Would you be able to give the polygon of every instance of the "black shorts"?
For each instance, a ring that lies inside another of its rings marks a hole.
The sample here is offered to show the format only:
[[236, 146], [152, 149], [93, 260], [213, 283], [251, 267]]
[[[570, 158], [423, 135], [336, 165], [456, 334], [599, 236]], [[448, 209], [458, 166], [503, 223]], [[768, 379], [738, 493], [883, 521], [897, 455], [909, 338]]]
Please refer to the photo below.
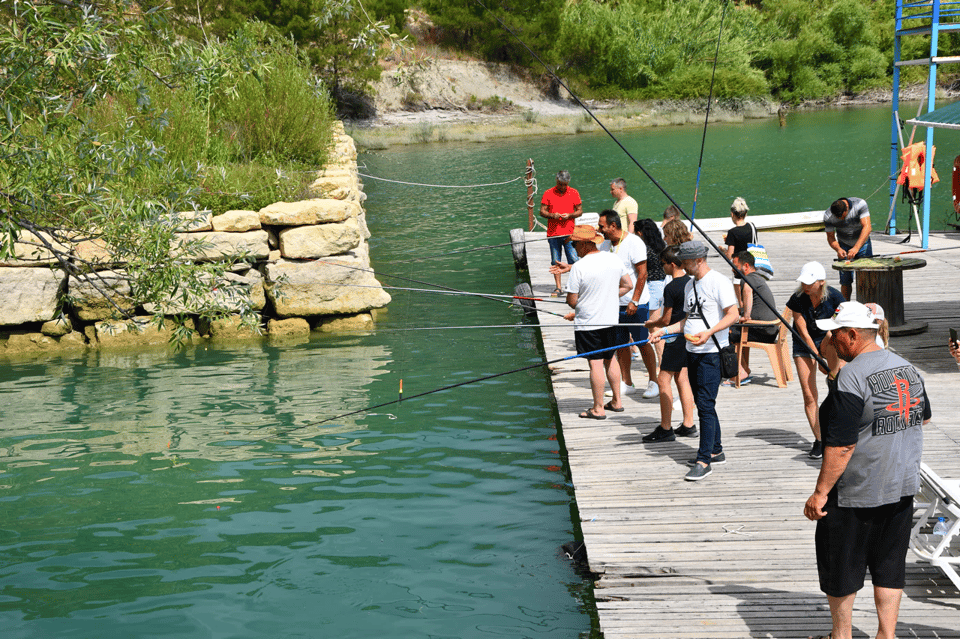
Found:
[[913, 523], [913, 496], [903, 497], [900, 501], [873, 508], [842, 508], [837, 505], [836, 487], [829, 495], [825, 508], [827, 515], [818, 521], [815, 535], [817, 563], [821, 590], [829, 596], [843, 597], [859, 591], [864, 585], [865, 572], [869, 568], [873, 585], [893, 589], [902, 589], [905, 584], [905, 559]]
[[609, 359], [615, 356], [615, 351], [611, 348], [620, 345], [617, 340], [618, 334], [618, 327], [614, 326], [605, 328], [590, 330], [575, 330], [575, 343], [577, 354], [582, 354], [604, 349], [612, 349], [588, 355], [584, 358], [588, 360]]
[[664, 344], [660, 369], [669, 372], [679, 372], [687, 366], [687, 359], [686, 342], [685, 338], [681, 335], [672, 342]]

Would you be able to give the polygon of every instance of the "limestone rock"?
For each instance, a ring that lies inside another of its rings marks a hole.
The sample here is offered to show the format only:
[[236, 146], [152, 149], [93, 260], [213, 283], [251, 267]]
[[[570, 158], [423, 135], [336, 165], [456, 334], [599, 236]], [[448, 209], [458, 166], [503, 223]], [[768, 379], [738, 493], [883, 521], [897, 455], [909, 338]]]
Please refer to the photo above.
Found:
[[347, 175], [335, 175], [322, 177], [318, 177], [309, 187], [309, 192], [319, 198], [324, 198], [359, 202], [361, 193], [358, 179], [353, 175], [345, 174]]
[[310, 326], [306, 319], [299, 317], [279, 320], [269, 320], [267, 326], [268, 334], [272, 337], [281, 337], [309, 335], [310, 331]]
[[276, 262], [282, 259], [281, 253], [279, 249], [275, 250], [271, 250], [268, 256], [267, 262]]
[[[71, 275], [68, 281], [68, 288], [71, 304], [78, 318], [84, 321], [96, 321], [118, 316], [119, 312], [114, 304], [125, 310], [130, 310], [136, 305], [130, 297], [132, 290], [125, 274], [120, 271], [101, 271], [88, 274], [85, 278], [78, 278]], [[109, 300], [104, 296], [104, 292], [110, 296]]]
[[62, 350], [76, 350], [85, 349], [87, 345], [83, 335], [84, 334], [75, 331], [68, 333], [59, 338], [58, 343]]
[[165, 216], [166, 221], [178, 232], [196, 232], [209, 231], [213, 230], [212, 221], [212, 212], [209, 210], [201, 211], [179, 212]]
[[279, 235], [280, 243], [280, 250], [283, 257], [290, 259], [309, 259], [341, 254], [345, 253], [357, 247], [361, 240], [361, 233], [357, 219], [349, 219], [342, 223], [288, 228], [281, 231]]
[[357, 203], [339, 200], [318, 198], [291, 203], [280, 202], [269, 205], [259, 211], [261, 223], [265, 225], [290, 226], [300, 226], [343, 221], [350, 217], [354, 217], [359, 214], [360, 208]]
[[57, 342], [52, 338], [40, 333], [27, 333], [25, 334], [13, 334], [9, 336], [6, 345], [6, 351], [8, 354], [21, 353], [27, 353], [51, 350], [57, 346]]
[[259, 213], [254, 211], [236, 210], [232, 210], [220, 215], [216, 216], [212, 218], [212, 230], [220, 232], [243, 232], [261, 229], [261, 225]]
[[[172, 250], [177, 256], [183, 256], [196, 261], [211, 261], [226, 258], [232, 258], [243, 257], [257, 260], [266, 258], [269, 253], [266, 231], [259, 230], [240, 233], [210, 232], [202, 232], [183, 234], [176, 234], [181, 243], [174, 246]], [[195, 240], [200, 244], [187, 247], [187, 243], [193, 243]]]
[[[95, 327], [97, 340], [101, 347], [122, 347], [152, 344], [165, 344], [171, 341], [174, 326], [172, 322], [165, 322], [162, 330], [153, 322], [151, 317], [137, 317], [132, 319], [123, 321], [111, 320], [96, 322]], [[194, 328], [192, 320], [187, 320], [186, 324], [190, 329]]]
[[173, 315], [182, 313], [195, 314], [205, 309], [217, 308], [229, 311], [238, 312], [247, 307], [257, 310], [262, 310], [266, 303], [263, 275], [257, 269], [247, 269], [245, 274], [227, 272], [214, 284], [210, 278], [209, 291], [201, 296], [188, 296], [185, 301], [181, 291], [176, 292], [163, 304], [143, 304], [144, 311], [151, 314]]
[[46, 233], [35, 234], [29, 231], [21, 231], [13, 245], [13, 254], [9, 257], [0, 261], [0, 266], [6, 267], [29, 266], [44, 266], [57, 263], [54, 253], [47, 247], [47, 243], [55, 249], [64, 253], [69, 253], [69, 248], [56, 240]]
[[266, 265], [266, 280], [267, 294], [279, 317], [354, 314], [385, 306], [391, 299], [364, 263], [363, 258], [353, 253], [326, 259], [321, 262], [295, 262], [284, 260]]
[[60, 337], [70, 333], [72, 330], [72, 325], [69, 319], [65, 317], [61, 317], [54, 320], [45, 322], [41, 327], [41, 333], [51, 337]]
[[268, 245], [271, 250], [278, 249], [279, 247], [279, 239], [276, 230], [272, 228], [269, 228], [264, 230], [266, 230], [268, 234]]
[[21, 267], [0, 269], [0, 325], [16, 325], [29, 322], [46, 321], [52, 319], [58, 311], [58, 299], [66, 278], [64, 272], [57, 269]]
[[79, 240], [73, 246], [72, 251], [72, 255], [75, 260], [87, 266], [94, 266], [114, 263], [116, 260], [108, 244], [104, 241], [98, 238]]
[[361, 313], [356, 315], [324, 319], [318, 328], [320, 332], [327, 333], [348, 332], [365, 331], [374, 329], [374, 320], [371, 313]]
[[244, 325], [239, 316], [232, 316], [232, 317], [211, 321], [206, 331], [212, 340], [250, 339], [261, 336], [256, 328]]

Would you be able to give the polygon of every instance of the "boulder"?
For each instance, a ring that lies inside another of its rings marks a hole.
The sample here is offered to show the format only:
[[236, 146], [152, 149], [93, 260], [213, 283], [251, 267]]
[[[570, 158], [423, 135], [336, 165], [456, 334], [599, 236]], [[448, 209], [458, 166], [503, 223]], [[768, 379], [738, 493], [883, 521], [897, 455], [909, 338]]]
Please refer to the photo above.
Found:
[[116, 260], [109, 246], [104, 240], [97, 238], [78, 240], [73, 244], [72, 253], [75, 262], [80, 262], [82, 266], [92, 267], [114, 263]]
[[210, 321], [205, 332], [214, 340], [250, 339], [261, 336], [257, 328], [243, 324], [239, 316], [233, 316], [231, 317]]
[[359, 256], [352, 252], [347, 254], [315, 262], [296, 262], [284, 260], [266, 265], [266, 293], [279, 317], [302, 317], [318, 315], [343, 315], [359, 313], [384, 306], [392, 300]]
[[280, 202], [269, 205], [259, 211], [260, 218], [262, 225], [291, 226], [301, 226], [344, 221], [350, 217], [356, 217], [360, 211], [360, 205], [354, 202], [330, 199], [317, 199], [292, 202]]
[[[255, 230], [242, 233], [208, 232], [185, 233], [175, 236], [182, 242], [175, 245], [172, 250], [177, 256], [183, 256], [196, 261], [211, 261], [227, 258], [243, 258], [259, 260], [266, 258], [269, 253], [267, 241], [267, 232], [262, 230]], [[187, 248], [186, 243], [192, 244], [196, 241], [200, 243]]]
[[180, 232], [196, 232], [209, 231], [213, 230], [212, 221], [212, 212], [209, 210], [201, 211], [179, 212], [164, 216], [165, 219], [174, 230]]
[[24, 334], [14, 334], [10, 335], [6, 343], [6, 352], [9, 354], [28, 353], [52, 350], [56, 348], [57, 342], [52, 338], [40, 333], [28, 333]]
[[58, 263], [53, 251], [47, 248], [48, 244], [56, 250], [65, 254], [69, 252], [69, 248], [53, 238], [47, 233], [42, 232], [38, 234], [28, 231], [20, 231], [16, 241], [13, 245], [12, 255], [4, 259], [0, 259], [0, 266], [7, 267], [30, 266], [44, 266]]
[[58, 313], [58, 300], [66, 279], [64, 272], [58, 269], [18, 267], [0, 269], [0, 325], [17, 325], [25, 323], [51, 320]]
[[72, 331], [72, 325], [69, 319], [65, 317], [61, 317], [54, 320], [45, 322], [41, 327], [41, 333], [51, 337], [60, 337], [69, 333]]
[[226, 272], [214, 285], [211, 281], [209, 291], [200, 297], [188, 295], [185, 301], [182, 292], [176, 291], [166, 302], [159, 304], [150, 303], [143, 305], [144, 311], [151, 314], [173, 315], [182, 313], [195, 314], [210, 308], [218, 308], [228, 311], [238, 312], [247, 307], [257, 310], [262, 310], [266, 303], [263, 275], [257, 269], [247, 269], [245, 274]]
[[[95, 327], [97, 341], [101, 347], [122, 347], [152, 344], [165, 344], [171, 341], [174, 326], [173, 322], [166, 321], [161, 329], [153, 322], [151, 317], [138, 317], [128, 320], [108, 320], [96, 322]], [[193, 320], [187, 320], [186, 324], [189, 328], [194, 329]]]
[[117, 306], [125, 310], [132, 310], [136, 304], [130, 297], [132, 289], [123, 271], [102, 271], [89, 274], [81, 279], [71, 275], [68, 281], [68, 291], [71, 304], [78, 318], [84, 321], [97, 321], [117, 317], [120, 313]]
[[267, 328], [268, 333], [271, 338], [309, 335], [310, 331], [310, 326], [306, 319], [297, 317], [293, 318], [278, 320], [272, 319], [268, 321]]
[[236, 210], [232, 210], [220, 215], [216, 216], [212, 218], [212, 230], [220, 232], [243, 232], [261, 229], [261, 225], [259, 213], [255, 211]]
[[310, 193], [316, 197], [340, 200], [346, 200], [356, 202], [360, 202], [361, 194], [359, 182], [356, 176], [347, 174], [348, 175], [334, 175], [322, 177], [318, 177], [308, 188]]
[[85, 349], [87, 345], [83, 334], [75, 331], [74, 331], [60, 337], [58, 341], [61, 350], [76, 350]]
[[374, 319], [370, 313], [361, 313], [356, 315], [330, 318], [324, 318], [317, 328], [319, 332], [327, 333], [368, 331], [374, 329]]
[[360, 243], [362, 238], [358, 221], [354, 218], [341, 223], [322, 224], [318, 225], [288, 228], [281, 231], [279, 235], [281, 255], [289, 259], [311, 259], [346, 253], [357, 247]]

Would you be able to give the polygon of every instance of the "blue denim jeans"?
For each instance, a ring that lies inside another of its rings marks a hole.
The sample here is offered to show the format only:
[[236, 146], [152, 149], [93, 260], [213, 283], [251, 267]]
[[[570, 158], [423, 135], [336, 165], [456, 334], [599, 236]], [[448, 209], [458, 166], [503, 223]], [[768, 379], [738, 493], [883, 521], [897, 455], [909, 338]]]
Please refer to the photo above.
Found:
[[700, 428], [700, 443], [696, 461], [710, 464], [711, 456], [722, 452], [720, 423], [716, 410], [716, 399], [721, 381], [720, 357], [718, 353], [694, 353], [687, 351], [688, 374], [698, 412]]
[[579, 257], [573, 247], [573, 243], [569, 241], [569, 236], [557, 236], [547, 238], [550, 249], [551, 257], [551, 266], [556, 264], [561, 261], [562, 253], [566, 255], [566, 260], [568, 264], [573, 264], [578, 261]]
[[[872, 244], [870, 239], [868, 239], [858, 252], [854, 258], [847, 257], [847, 259], [858, 259], [873, 256]], [[854, 279], [854, 275], [853, 271], [840, 271], [839, 278], [841, 285], [852, 285]], [[852, 248], [852, 245], [848, 245], [838, 240], [838, 242], [844, 250], [848, 250]]]

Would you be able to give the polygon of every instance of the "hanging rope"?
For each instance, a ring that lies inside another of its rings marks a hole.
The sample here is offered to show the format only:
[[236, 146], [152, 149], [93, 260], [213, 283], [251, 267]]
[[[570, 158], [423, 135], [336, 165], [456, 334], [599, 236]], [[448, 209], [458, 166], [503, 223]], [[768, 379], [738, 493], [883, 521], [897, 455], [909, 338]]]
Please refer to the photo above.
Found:
[[[538, 184], [536, 178], [536, 171], [531, 159], [530, 164], [525, 171], [525, 185], [528, 190], [527, 203], [528, 209], [532, 209], [536, 207], [536, 201], [535, 197], [538, 190]], [[546, 232], [547, 228], [535, 215], [533, 218], [534, 228], [540, 227]]]
[[523, 176], [519, 176], [509, 181], [494, 183], [467, 185], [444, 185], [419, 183], [395, 180], [368, 175], [358, 172], [358, 175], [365, 178], [391, 183], [404, 185], [434, 188], [464, 189], [473, 188], [478, 188], [507, 185], [518, 181], [525, 178]]
[[713, 94], [716, 72], [718, 64], [722, 32], [728, 0], [725, 0], [724, 3], [721, 17], [714, 63], [712, 71], [710, 88], [708, 94], [707, 107], [703, 130], [699, 161], [698, 164], [696, 181], [692, 207], [690, 218], [695, 220], [696, 209], [705, 145], [707, 129]]

